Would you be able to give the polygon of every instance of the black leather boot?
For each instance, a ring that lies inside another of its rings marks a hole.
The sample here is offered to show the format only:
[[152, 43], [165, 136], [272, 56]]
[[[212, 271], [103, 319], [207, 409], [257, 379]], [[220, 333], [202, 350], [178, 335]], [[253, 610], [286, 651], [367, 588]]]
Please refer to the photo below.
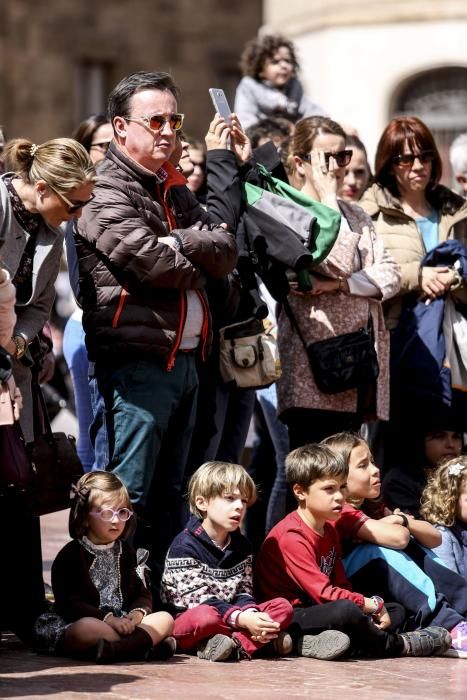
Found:
[[132, 634], [122, 637], [120, 640], [112, 642], [102, 639], [97, 644], [95, 660], [97, 664], [108, 664], [120, 661], [143, 660], [147, 651], [151, 648], [153, 644], [151, 636], [145, 630], [137, 626]]

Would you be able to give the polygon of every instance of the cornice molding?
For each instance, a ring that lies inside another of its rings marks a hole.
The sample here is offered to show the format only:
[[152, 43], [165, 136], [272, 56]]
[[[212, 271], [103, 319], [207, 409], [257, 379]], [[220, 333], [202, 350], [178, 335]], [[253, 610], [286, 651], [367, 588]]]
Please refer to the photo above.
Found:
[[264, 15], [265, 29], [284, 33], [291, 37], [327, 29], [347, 26], [398, 23], [444, 21], [467, 20], [467, 4], [466, 0], [400, 0], [325, 0], [315, 0], [311, 3], [300, 0], [290, 0], [286, 3], [281, 0], [271, 0], [265, 3]]

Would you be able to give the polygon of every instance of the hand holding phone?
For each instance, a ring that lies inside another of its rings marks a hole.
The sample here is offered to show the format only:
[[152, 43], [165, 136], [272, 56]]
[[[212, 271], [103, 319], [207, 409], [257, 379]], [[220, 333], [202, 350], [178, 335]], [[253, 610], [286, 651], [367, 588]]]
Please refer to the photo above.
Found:
[[224, 92], [222, 89], [214, 88], [210, 88], [209, 91], [214, 107], [216, 111], [225, 121], [231, 127], [231, 118], [232, 110], [231, 110]]

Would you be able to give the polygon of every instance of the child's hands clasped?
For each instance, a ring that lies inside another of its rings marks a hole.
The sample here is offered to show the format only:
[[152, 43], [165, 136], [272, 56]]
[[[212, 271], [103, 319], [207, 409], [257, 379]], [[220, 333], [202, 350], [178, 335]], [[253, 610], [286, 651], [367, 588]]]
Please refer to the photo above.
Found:
[[120, 635], [122, 636], [126, 636], [130, 634], [135, 630], [136, 624], [133, 618], [128, 616], [122, 617], [116, 617], [112, 615], [106, 619], [106, 623]]
[[250, 611], [246, 612], [242, 612], [237, 619], [237, 626], [245, 628], [250, 632], [252, 640], [257, 642], [266, 643], [278, 637], [280, 626], [278, 622], [274, 622], [270, 616], [267, 613], [258, 611]]

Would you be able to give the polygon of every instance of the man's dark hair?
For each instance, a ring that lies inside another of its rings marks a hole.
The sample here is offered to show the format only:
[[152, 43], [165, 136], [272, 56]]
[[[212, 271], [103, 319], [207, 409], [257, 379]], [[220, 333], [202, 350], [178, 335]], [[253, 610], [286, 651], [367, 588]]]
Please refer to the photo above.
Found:
[[257, 122], [247, 129], [247, 134], [250, 139], [252, 148], [258, 147], [259, 141], [263, 138], [271, 139], [275, 136], [286, 138], [291, 134], [292, 122], [283, 118], [269, 119], [265, 118]]
[[129, 116], [129, 103], [132, 96], [141, 91], [152, 89], [171, 92], [178, 101], [179, 97], [179, 91], [171, 75], [164, 72], [151, 72], [139, 71], [123, 78], [110, 93], [108, 100], [108, 115], [109, 121], [113, 124], [114, 117], [119, 116]]

